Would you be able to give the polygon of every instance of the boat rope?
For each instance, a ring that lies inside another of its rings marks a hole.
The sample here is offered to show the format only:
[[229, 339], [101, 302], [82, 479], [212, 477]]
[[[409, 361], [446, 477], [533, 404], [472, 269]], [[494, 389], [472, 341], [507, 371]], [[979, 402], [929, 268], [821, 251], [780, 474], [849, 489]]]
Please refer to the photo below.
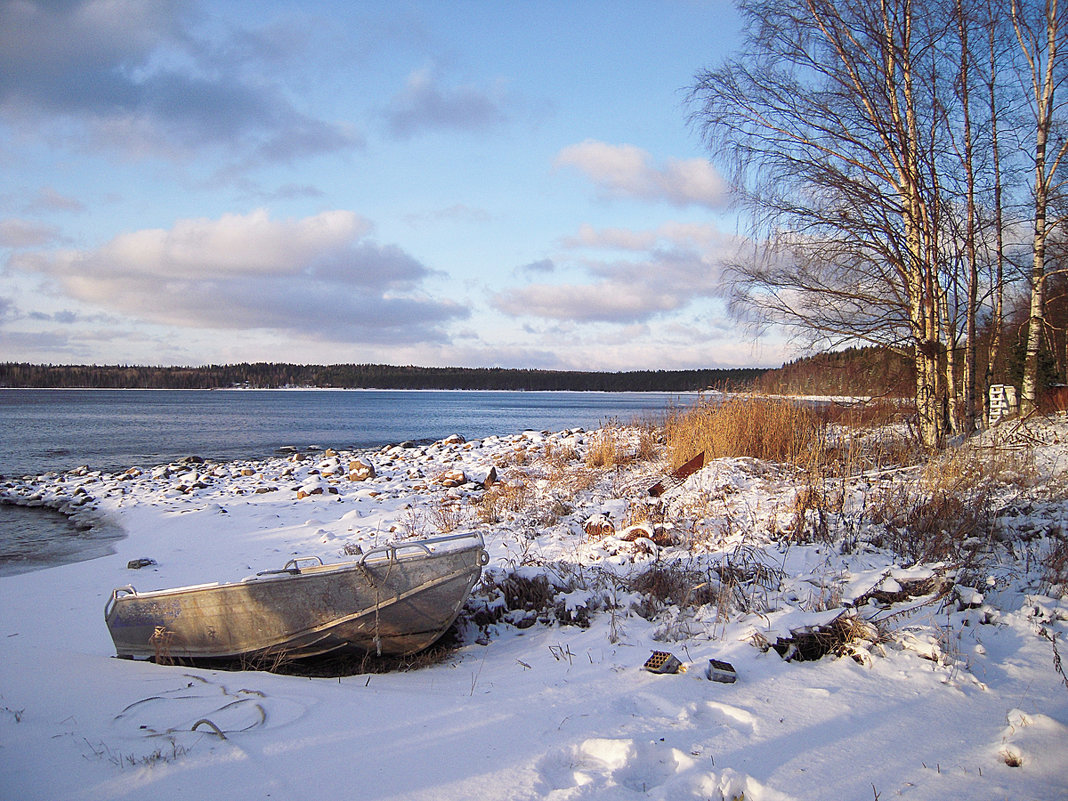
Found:
[[[391, 554], [385, 575], [380, 583], [369, 579], [375, 590], [375, 618], [373, 642], [374, 642], [377, 656], [381, 658], [382, 652], [382, 648], [380, 628], [381, 588], [388, 580], [390, 574], [396, 562], [396, 553], [395, 549]], [[365, 573], [370, 571], [361, 563], [361, 567], [364, 567]]]
[[370, 586], [377, 589], [377, 584], [372, 573], [362, 561], [356, 565], [363, 576]]
[[212, 729], [214, 733], [218, 735], [221, 739], [225, 740], [227, 739], [223, 731], [213, 722], [210, 719], [202, 718], [192, 725], [191, 731], [195, 731], [203, 724], [205, 724]]
[[382, 655], [380, 629], [380, 611], [381, 599], [380, 588], [377, 584], [373, 585], [375, 589], [375, 617], [373, 641], [375, 645], [376, 654], [379, 658]]

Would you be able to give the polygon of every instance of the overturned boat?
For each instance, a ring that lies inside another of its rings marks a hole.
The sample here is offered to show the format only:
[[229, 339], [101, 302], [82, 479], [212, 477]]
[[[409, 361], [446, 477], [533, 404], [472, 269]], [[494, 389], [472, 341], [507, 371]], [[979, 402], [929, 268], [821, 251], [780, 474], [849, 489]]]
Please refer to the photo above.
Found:
[[131, 585], [114, 589], [105, 607], [105, 619], [119, 657], [167, 659], [303, 658], [348, 649], [380, 655], [409, 655], [430, 646], [452, 625], [488, 559], [481, 533], [471, 533], [430, 539], [396, 542], [375, 548], [350, 561], [326, 564], [318, 556], [291, 559], [282, 569], [262, 572], [238, 582], [198, 585], [138, 593]]

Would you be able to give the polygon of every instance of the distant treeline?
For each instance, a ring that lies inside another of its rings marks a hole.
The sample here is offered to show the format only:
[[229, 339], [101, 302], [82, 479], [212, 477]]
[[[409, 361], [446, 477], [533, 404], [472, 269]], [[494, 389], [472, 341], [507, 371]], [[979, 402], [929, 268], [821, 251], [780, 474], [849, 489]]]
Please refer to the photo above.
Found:
[[854, 347], [839, 351], [822, 353], [792, 361], [775, 370], [768, 370], [754, 380], [753, 388], [761, 392], [792, 395], [896, 396], [907, 397], [915, 390], [915, 369], [913, 360], [884, 348], [872, 347]]
[[687, 392], [708, 389], [747, 389], [765, 371], [758, 368], [610, 372], [486, 368], [445, 368], [364, 364], [308, 365], [262, 363], [187, 367], [99, 365], [36, 365], [25, 363], [0, 363], [0, 387], [22, 388], [189, 389], [314, 387], [325, 388], [515, 390], [634, 391]]

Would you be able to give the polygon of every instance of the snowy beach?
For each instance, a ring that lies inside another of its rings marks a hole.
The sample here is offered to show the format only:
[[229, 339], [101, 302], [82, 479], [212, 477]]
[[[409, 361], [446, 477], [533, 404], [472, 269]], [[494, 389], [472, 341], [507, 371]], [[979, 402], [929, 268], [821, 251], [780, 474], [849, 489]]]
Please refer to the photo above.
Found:
[[[125, 531], [111, 555], [0, 579], [0, 797], [25, 800], [224, 797], [228, 799], [746, 799], [1054, 799], [1068, 796], [1068, 682], [1054, 657], [1068, 653], [1068, 587], [1050, 580], [1051, 555], [1065, 552], [1068, 420], [1062, 416], [1003, 426], [989, 435], [1026, 467], [1027, 478], [1000, 486], [992, 535], [976, 539], [966, 563], [911, 563], [890, 547], [889, 523], [871, 517], [872, 497], [910, 479], [910, 470], [880, 470], [841, 480], [838, 510], [830, 516], [801, 501], [810, 483], [797, 469], [747, 458], [716, 459], [654, 499], [647, 490], [671, 470], [662, 453], [599, 467], [590, 457], [604, 442], [637, 453], [646, 434], [634, 427], [543, 432], [356, 451], [307, 451], [261, 460], [134, 465], [114, 475], [84, 469], [0, 482], [5, 502], [58, 508], [79, 523], [106, 522]], [[385, 542], [478, 530], [491, 558], [439, 660], [405, 670], [322, 677], [208, 669], [116, 659], [102, 613], [113, 588], [132, 584], [140, 591], [242, 578], [309, 554], [332, 562]], [[654, 650], [674, 654], [685, 670], [664, 676], [642, 668]], [[821, 659], [796, 658], [816, 640], [850, 628]], [[711, 681], [705, 673], [712, 659], [732, 665], [736, 682]]]

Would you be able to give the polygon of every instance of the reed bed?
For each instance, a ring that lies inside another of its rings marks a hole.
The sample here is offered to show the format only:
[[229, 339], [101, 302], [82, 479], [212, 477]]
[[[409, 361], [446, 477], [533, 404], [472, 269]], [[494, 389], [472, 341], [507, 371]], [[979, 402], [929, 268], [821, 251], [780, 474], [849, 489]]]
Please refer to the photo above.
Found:
[[807, 468], [820, 459], [825, 450], [822, 421], [813, 406], [802, 402], [756, 395], [742, 395], [719, 401], [704, 401], [671, 414], [665, 422], [665, 437], [672, 466], [676, 468], [703, 452], [706, 459], [743, 456], [798, 465]]

